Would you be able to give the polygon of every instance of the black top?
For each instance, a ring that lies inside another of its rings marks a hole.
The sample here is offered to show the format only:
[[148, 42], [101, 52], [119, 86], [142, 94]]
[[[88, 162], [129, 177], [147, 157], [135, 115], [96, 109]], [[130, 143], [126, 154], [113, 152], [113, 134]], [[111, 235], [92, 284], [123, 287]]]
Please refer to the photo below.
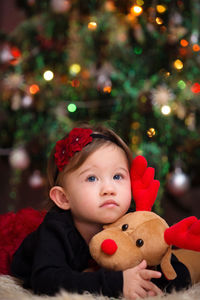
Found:
[[[13, 275], [23, 280], [25, 288], [31, 288], [35, 293], [53, 295], [58, 292], [61, 288], [71, 292], [83, 293], [85, 291], [92, 293], [105, 295], [111, 297], [118, 297], [122, 294], [123, 286], [123, 275], [121, 271], [111, 271], [101, 268], [94, 272], [82, 272], [90, 266], [91, 258], [88, 246], [74, 225], [70, 210], [64, 211], [57, 207], [53, 207], [46, 215], [43, 222], [36, 231], [32, 233], [24, 240], [19, 248], [14, 255], [11, 267], [11, 271]], [[189, 273], [185, 266], [173, 257], [172, 263], [178, 275], [176, 279], [172, 281], [167, 281], [162, 275], [162, 278], [154, 281], [159, 287], [168, 291], [172, 288], [178, 288], [185, 287], [190, 281]]]

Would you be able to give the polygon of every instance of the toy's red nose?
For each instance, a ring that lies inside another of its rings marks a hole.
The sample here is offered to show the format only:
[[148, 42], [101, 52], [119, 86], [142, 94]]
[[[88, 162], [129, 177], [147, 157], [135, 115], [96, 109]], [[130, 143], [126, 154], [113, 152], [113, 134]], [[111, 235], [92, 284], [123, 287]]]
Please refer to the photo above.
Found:
[[111, 255], [115, 253], [118, 247], [117, 246], [116, 242], [114, 240], [110, 239], [107, 239], [103, 241], [101, 245], [101, 248], [103, 252], [109, 255]]

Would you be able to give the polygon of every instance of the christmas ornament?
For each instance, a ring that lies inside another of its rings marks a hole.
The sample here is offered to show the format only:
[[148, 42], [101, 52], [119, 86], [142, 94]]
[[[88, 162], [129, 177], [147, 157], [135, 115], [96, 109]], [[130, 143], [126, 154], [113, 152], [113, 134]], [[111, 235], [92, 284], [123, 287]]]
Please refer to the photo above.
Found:
[[21, 106], [21, 96], [19, 92], [16, 92], [11, 99], [11, 109], [15, 111], [17, 111]]
[[190, 40], [192, 44], [194, 44], [198, 43], [199, 38], [199, 34], [197, 30], [194, 30], [192, 34], [191, 35]]
[[174, 99], [174, 95], [170, 89], [166, 86], [165, 85], [161, 85], [154, 89], [152, 91], [152, 98], [153, 104], [158, 106], [161, 107], [168, 104], [170, 101]]
[[0, 52], [0, 60], [2, 63], [6, 63], [9, 62], [14, 58], [11, 52], [11, 50], [9, 46], [7, 45], [5, 45]]
[[8, 75], [7, 75], [3, 81], [3, 86], [4, 84], [5, 88], [12, 90], [21, 88], [24, 82], [24, 78], [23, 76], [16, 73], [12, 73]]
[[155, 129], [154, 128], [150, 128], [147, 130], [147, 134], [149, 138], [152, 138], [156, 133]]
[[182, 120], [185, 118], [186, 114], [186, 107], [180, 103], [177, 103], [176, 107], [175, 108], [175, 112], [178, 118]]
[[67, 12], [70, 8], [71, 4], [70, 1], [66, 0], [51, 0], [51, 3], [50, 3], [52, 10], [56, 13], [63, 13]]
[[175, 196], [179, 197], [186, 193], [189, 189], [190, 185], [190, 181], [188, 176], [182, 171], [181, 167], [176, 167], [173, 173], [170, 174], [167, 183], [167, 188], [170, 193]]
[[104, 92], [111, 91], [112, 84], [110, 79], [106, 76], [108, 75], [102, 74], [98, 76], [97, 81], [97, 89], [104, 91]]
[[13, 168], [22, 170], [26, 169], [29, 165], [30, 163], [30, 159], [28, 154], [26, 150], [22, 147], [19, 147], [11, 151], [9, 158], [9, 160], [10, 164]]
[[43, 179], [39, 170], [35, 170], [31, 176], [30, 175], [29, 182], [28, 180], [30, 186], [35, 189], [42, 187], [44, 184], [44, 179]]
[[25, 95], [22, 99], [22, 104], [21, 102], [22, 107], [27, 108], [31, 106], [33, 102], [33, 98], [29, 95]]
[[196, 119], [195, 112], [194, 114], [193, 112], [189, 114], [185, 120], [185, 124], [186, 124], [189, 130], [194, 131], [196, 127]]

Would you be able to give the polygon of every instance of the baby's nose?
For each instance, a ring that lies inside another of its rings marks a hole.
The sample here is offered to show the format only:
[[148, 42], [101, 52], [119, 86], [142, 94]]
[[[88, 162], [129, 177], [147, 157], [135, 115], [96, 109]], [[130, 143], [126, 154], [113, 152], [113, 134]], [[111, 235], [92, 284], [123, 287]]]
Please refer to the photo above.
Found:
[[116, 193], [115, 188], [113, 184], [113, 183], [106, 182], [105, 184], [104, 182], [101, 188], [101, 195], [115, 195]]
[[112, 255], [116, 252], [118, 247], [115, 241], [111, 239], [106, 239], [102, 242], [101, 247], [102, 250], [105, 254]]

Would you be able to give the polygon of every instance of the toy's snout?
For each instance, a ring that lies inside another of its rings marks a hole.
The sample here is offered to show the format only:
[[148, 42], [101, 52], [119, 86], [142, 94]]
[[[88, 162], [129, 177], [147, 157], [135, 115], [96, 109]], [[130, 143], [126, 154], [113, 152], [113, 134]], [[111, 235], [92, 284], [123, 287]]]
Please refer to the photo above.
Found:
[[101, 247], [101, 249], [105, 254], [112, 255], [115, 253], [118, 247], [116, 243], [113, 239], [106, 239], [102, 242]]

